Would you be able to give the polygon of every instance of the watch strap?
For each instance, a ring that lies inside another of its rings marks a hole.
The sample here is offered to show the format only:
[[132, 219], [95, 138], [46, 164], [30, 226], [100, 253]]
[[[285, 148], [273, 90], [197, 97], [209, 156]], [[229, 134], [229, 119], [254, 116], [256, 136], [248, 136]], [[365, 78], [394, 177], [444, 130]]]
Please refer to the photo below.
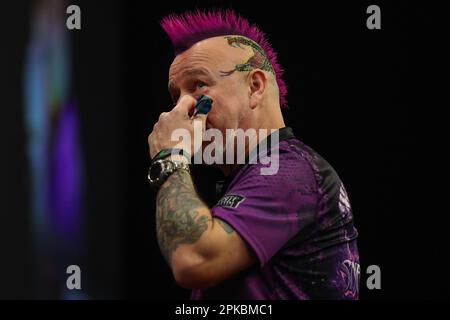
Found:
[[156, 154], [151, 161], [151, 163], [155, 162], [155, 161], [167, 158], [168, 156], [175, 155], [181, 155], [187, 158], [190, 164], [191, 160], [191, 157], [187, 152], [182, 149], [174, 148], [166, 148], [168, 149], [163, 149]]

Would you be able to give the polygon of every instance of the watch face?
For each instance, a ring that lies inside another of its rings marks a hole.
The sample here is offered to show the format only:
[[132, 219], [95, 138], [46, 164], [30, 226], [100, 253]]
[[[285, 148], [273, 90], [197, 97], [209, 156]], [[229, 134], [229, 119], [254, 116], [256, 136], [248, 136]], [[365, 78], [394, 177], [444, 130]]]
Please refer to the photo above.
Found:
[[161, 176], [162, 170], [162, 163], [158, 161], [156, 161], [150, 168], [149, 174], [149, 178], [153, 181], [157, 181]]
[[152, 163], [149, 169], [148, 175], [148, 179], [151, 185], [155, 186], [156, 187], [162, 184], [168, 177], [177, 167], [176, 163], [169, 160], [156, 160], [156, 161]]

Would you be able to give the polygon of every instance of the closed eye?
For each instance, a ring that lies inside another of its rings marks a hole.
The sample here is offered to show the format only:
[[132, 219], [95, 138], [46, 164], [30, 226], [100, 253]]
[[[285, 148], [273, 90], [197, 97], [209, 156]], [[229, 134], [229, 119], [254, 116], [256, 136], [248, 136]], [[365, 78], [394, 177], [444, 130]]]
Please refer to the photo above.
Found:
[[[192, 86], [191, 88], [191, 92], [193, 95], [196, 91], [208, 86], [209, 85], [205, 82], [200, 80], [196, 80], [196, 81], [191, 82], [190, 86]], [[169, 91], [172, 101], [173, 106], [175, 106], [177, 104], [180, 97], [180, 95], [179, 90], [174, 88], [174, 87], [169, 86]]]
[[198, 89], [199, 88], [204, 88], [202, 87], [207, 86], [207, 84], [205, 82], [201, 81], [197, 81], [196, 85]]

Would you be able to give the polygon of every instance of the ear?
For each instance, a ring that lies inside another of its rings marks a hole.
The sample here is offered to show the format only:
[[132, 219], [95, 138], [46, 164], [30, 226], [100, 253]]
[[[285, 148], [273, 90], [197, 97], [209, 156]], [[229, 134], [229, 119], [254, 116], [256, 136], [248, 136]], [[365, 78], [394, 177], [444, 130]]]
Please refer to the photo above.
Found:
[[262, 100], [268, 84], [268, 79], [267, 75], [263, 71], [259, 69], [255, 69], [250, 72], [248, 76], [249, 86], [249, 90], [250, 108], [253, 109], [259, 105]]

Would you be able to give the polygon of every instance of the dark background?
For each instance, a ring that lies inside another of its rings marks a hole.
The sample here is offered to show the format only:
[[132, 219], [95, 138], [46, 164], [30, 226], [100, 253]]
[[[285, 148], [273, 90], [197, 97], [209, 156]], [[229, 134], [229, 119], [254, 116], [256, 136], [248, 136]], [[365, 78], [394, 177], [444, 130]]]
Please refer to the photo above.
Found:
[[[167, 72], [173, 56], [168, 38], [159, 26], [159, 21], [164, 15], [189, 9], [218, 7], [233, 8], [265, 31], [278, 53], [288, 87], [289, 110], [285, 110], [285, 120], [301, 140], [315, 149], [333, 165], [346, 185], [352, 204], [358, 230], [361, 265], [361, 299], [428, 298], [450, 297], [446, 275], [448, 265], [442, 257], [443, 227], [439, 216], [433, 215], [421, 190], [430, 187], [419, 182], [421, 177], [427, 175], [418, 156], [422, 147], [411, 102], [414, 94], [410, 85], [411, 44], [420, 36], [409, 28], [412, 19], [420, 19], [424, 14], [421, 7], [412, 7], [406, 2], [385, 3], [367, 2], [356, 4], [337, 2], [307, 4], [284, 0], [264, 3], [237, 1], [85, 1], [73, 1], [82, 8], [82, 30], [70, 31], [73, 51], [73, 94], [78, 99], [87, 179], [85, 217], [88, 238], [85, 257], [82, 263], [84, 290], [90, 298], [187, 298], [190, 293], [175, 284], [157, 246], [154, 219], [154, 196], [147, 185], [146, 172], [149, 163], [147, 137], [160, 112], [169, 109], [170, 101], [167, 91]], [[25, 149], [26, 135], [24, 130], [22, 78], [26, 45], [28, 40], [31, 1], [9, 1], [0, 12], [0, 89], [1, 162], [0, 171], [0, 298], [37, 298], [32, 283], [35, 269], [32, 254], [28, 167]], [[377, 3], [381, 8], [382, 30], [366, 29], [366, 7]], [[380, 265], [382, 289], [369, 291], [365, 286], [367, 266]], [[206, 171], [197, 178], [204, 184], [212, 173]]]

